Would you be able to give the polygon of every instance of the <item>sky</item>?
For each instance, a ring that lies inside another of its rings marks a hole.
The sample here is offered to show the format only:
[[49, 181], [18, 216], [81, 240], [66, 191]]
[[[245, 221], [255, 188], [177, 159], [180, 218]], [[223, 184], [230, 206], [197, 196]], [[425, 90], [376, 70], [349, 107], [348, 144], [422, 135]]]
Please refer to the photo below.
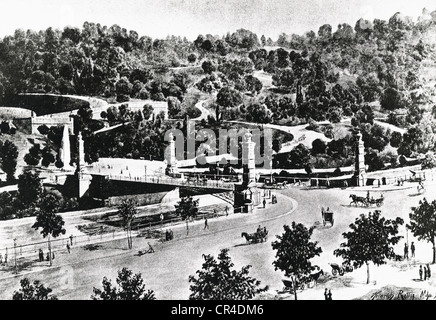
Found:
[[387, 20], [396, 12], [400, 12], [415, 19], [421, 14], [423, 7], [431, 11], [436, 11], [436, 0], [291, 0], [0, 0], [0, 37], [13, 34], [16, 29], [44, 30], [50, 27], [62, 29], [66, 26], [81, 27], [85, 21], [97, 23], [108, 26], [116, 24], [124, 28], [137, 31], [140, 36], [146, 35], [155, 38], [163, 38], [169, 35], [181, 35], [193, 40], [200, 34], [222, 35], [243, 28], [276, 40], [279, 34], [302, 34], [311, 30], [317, 32], [320, 26], [327, 23], [332, 25], [334, 31], [339, 23], [347, 23], [354, 27], [356, 21], [360, 18], [372, 20], [376, 18]]

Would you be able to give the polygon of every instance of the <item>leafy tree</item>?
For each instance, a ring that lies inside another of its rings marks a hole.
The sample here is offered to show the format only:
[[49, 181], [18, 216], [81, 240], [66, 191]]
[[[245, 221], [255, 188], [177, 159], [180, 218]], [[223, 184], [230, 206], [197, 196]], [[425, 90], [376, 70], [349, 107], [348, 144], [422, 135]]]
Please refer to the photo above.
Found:
[[[310, 241], [314, 228], [312, 227], [308, 229], [303, 225], [292, 222], [291, 227], [284, 225], [285, 232], [281, 235], [276, 236], [277, 240], [271, 243], [273, 250], [276, 250], [276, 259], [273, 263], [275, 270], [280, 270], [284, 272], [286, 277], [291, 277], [294, 289], [297, 287], [297, 282], [305, 282], [312, 271], [317, 268], [309, 261], [316, 256], [318, 256], [322, 253], [322, 249], [318, 246], [318, 242], [314, 242]], [[297, 299], [297, 290], [294, 290], [295, 301]]]
[[[27, 164], [31, 166], [35, 166], [38, 165], [41, 159], [41, 151], [40, 144], [34, 144], [29, 150], [29, 152], [24, 156], [24, 160]], [[48, 131], [47, 132], [48, 134], [49, 129], [47, 128]]]
[[352, 263], [356, 269], [365, 264], [367, 267], [367, 285], [370, 281], [370, 276], [369, 263], [371, 262], [378, 266], [386, 263], [386, 259], [396, 258], [393, 247], [398, 243], [402, 236], [397, 236], [398, 232], [398, 227], [404, 223], [403, 219], [399, 218], [392, 220], [381, 217], [381, 212], [378, 210], [367, 215], [361, 214], [360, 217], [355, 219], [354, 223], [349, 225], [351, 231], [342, 234], [346, 242], [340, 244], [340, 248], [334, 251], [335, 256], [341, 257], [348, 263]]
[[384, 92], [381, 98], [380, 102], [382, 107], [387, 110], [392, 110], [400, 108], [403, 106], [402, 98], [401, 93], [397, 90], [393, 88], [387, 88]]
[[155, 300], [154, 290], [146, 290], [145, 287], [144, 281], [140, 273], [134, 275], [133, 272], [127, 268], [122, 268], [124, 269], [118, 271], [118, 276], [116, 280], [118, 287], [114, 287], [111, 282], [112, 281], [104, 277], [102, 282], [103, 288], [99, 289], [94, 287], [93, 290], [93, 295], [91, 295], [91, 299], [96, 300]]
[[52, 266], [51, 238], [51, 237], [55, 238], [62, 234], [66, 234], [66, 230], [63, 227], [65, 223], [62, 216], [55, 214], [61, 206], [61, 199], [52, 193], [45, 193], [41, 198], [39, 202], [39, 211], [36, 217], [36, 222], [31, 226], [36, 230], [41, 229], [41, 233], [44, 238], [48, 237], [48, 244], [49, 252], [50, 266]]
[[232, 270], [234, 265], [228, 254], [229, 249], [222, 249], [218, 255], [218, 261], [211, 255], [202, 255], [205, 261], [202, 266], [202, 269], [195, 272], [197, 276], [193, 275], [189, 276], [190, 287], [191, 293], [189, 297], [190, 300], [245, 300], [252, 299], [257, 294], [266, 291], [267, 287], [261, 288], [258, 280], [249, 276], [250, 265], [244, 266], [240, 271]]
[[224, 87], [218, 92], [217, 97], [217, 103], [221, 106], [225, 108], [228, 108], [235, 107], [242, 103], [242, 97], [238, 91], [233, 89], [229, 87]]
[[25, 169], [22, 174], [18, 178], [18, 198], [24, 206], [28, 206], [36, 203], [40, 197], [42, 193], [42, 185], [38, 173], [34, 173], [29, 169]]
[[216, 67], [211, 60], [207, 60], [202, 63], [202, 68], [205, 74], [210, 74], [215, 71], [216, 71]]
[[189, 220], [196, 217], [198, 213], [198, 209], [199, 199], [195, 200], [193, 200], [192, 196], [188, 196], [186, 197], [182, 197], [180, 201], [179, 201], [177, 205], [175, 205], [176, 210], [175, 212], [177, 216], [181, 216], [184, 221], [185, 219], [187, 226], [187, 233], [188, 231], [188, 220]]
[[191, 53], [188, 57], [188, 62], [191, 63], [195, 63], [197, 59], [197, 56], [193, 53]]
[[411, 208], [413, 212], [409, 214], [410, 222], [407, 226], [408, 229], [411, 230], [412, 234], [420, 240], [425, 240], [432, 244], [433, 253], [433, 257], [432, 264], [436, 263], [436, 245], [435, 241], [436, 233], [436, 200], [429, 203], [425, 197], [424, 199], [420, 201], [418, 207]]
[[289, 154], [289, 161], [292, 168], [303, 168], [307, 165], [310, 160], [310, 150], [304, 145], [300, 143], [300, 144], [295, 147]]
[[127, 234], [128, 245], [129, 249], [132, 249], [132, 242], [131, 225], [137, 214], [137, 203], [132, 199], [124, 199], [118, 208], [117, 214], [121, 217], [121, 223]]
[[315, 139], [312, 143], [312, 146], [311, 153], [314, 157], [315, 156], [319, 154], [324, 154], [326, 151], [326, 144], [323, 140], [319, 139]]
[[173, 119], [178, 117], [181, 112], [181, 104], [179, 100], [177, 98], [173, 97], [169, 97], [167, 101], [168, 107], [168, 113], [169, 117]]
[[7, 175], [7, 181], [11, 181], [15, 180], [15, 174], [16, 170], [18, 153], [18, 149], [14, 143], [8, 140], [6, 140], [3, 144], [1, 148], [1, 168]]
[[56, 296], [50, 294], [52, 291], [52, 289], [48, 287], [46, 288], [39, 280], [35, 280], [32, 285], [27, 277], [20, 280], [21, 287], [18, 291], [14, 291], [12, 299], [15, 300], [58, 300]]

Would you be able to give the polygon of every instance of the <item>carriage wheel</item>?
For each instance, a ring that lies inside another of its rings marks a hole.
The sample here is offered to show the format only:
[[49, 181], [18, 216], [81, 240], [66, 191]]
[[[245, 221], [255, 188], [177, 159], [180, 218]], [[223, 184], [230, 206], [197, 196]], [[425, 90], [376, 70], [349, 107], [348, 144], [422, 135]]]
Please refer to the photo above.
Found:
[[337, 275], [338, 271], [337, 269], [332, 269], [332, 275], [335, 276]]
[[340, 276], [343, 276], [345, 272], [344, 272], [343, 268], [340, 268], [339, 273]]

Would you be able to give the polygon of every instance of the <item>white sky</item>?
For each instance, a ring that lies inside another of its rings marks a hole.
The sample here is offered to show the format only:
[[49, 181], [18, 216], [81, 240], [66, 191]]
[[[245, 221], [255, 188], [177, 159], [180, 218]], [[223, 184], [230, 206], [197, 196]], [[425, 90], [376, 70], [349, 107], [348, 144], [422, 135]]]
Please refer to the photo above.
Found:
[[170, 34], [185, 36], [189, 39], [194, 39], [200, 34], [222, 35], [240, 28], [246, 28], [260, 35], [264, 34], [275, 40], [282, 31], [288, 34], [294, 33], [301, 34], [310, 30], [317, 32], [319, 26], [329, 22], [335, 31], [338, 23], [348, 23], [353, 26], [360, 17], [368, 19], [380, 18], [386, 20], [398, 11], [415, 18], [419, 15], [424, 7], [432, 11], [436, 10], [436, 0], [293, 0], [0, 0], [0, 37], [13, 34], [15, 29], [31, 29], [37, 31], [51, 27], [63, 29], [66, 25], [80, 27], [87, 21], [109, 26], [116, 24], [129, 30], [136, 30], [140, 36], [147, 35], [156, 38], [163, 38]]

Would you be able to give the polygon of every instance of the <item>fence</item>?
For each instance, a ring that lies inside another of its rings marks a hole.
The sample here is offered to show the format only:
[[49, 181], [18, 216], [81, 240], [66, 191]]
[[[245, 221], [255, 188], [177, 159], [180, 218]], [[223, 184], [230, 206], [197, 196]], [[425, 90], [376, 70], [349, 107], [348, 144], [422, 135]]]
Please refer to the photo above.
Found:
[[[51, 239], [50, 243], [52, 253], [63, 252], [67, 252], [67, 242], [73, 247], [83, 247], [87, 245], [96, 245], [111, 241], [127, 239], [127, 232], [118, 228], [108, 232], [102, 225], [101, 228], [95, 230], [101, 230], [88, 235], [79, 235], [62, 237]], [[2, 255], [2, 264], [7, 256], [7, 265], [13, 265], [17, 259], [17, 263], [21, 263], [25, 260], [33, 260], [38, 259], [39, 249], [43, 249], [45, 255], [48, 251], [48, 242], [47, 240], [30, 243], [21, 244], [15, 240], [14, 245], [1, 249], [0, 252]], [[160, 240], [164, 240], [164, 233], [162, 229], [181, 224], [185, 221], [180, 217], [174, 217], [163, 221], [152, 221], [145, 223], [138, 223], [132, 228], [132, 232], [136, 237], [155, 238]], [[231, 213], [230, 209], [227, 211], [212, 213], [205, 213], [199, 214], [194, 218], [187, 221], [192, 222], [208, 219], [221, 217]], [[233, 212], [237, 212], [237, 207]]]

